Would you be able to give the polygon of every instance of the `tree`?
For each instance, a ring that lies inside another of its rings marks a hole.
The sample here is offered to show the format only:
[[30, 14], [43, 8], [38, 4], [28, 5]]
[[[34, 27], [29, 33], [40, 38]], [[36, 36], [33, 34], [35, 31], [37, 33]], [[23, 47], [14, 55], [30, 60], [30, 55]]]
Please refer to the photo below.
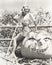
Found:
[[11, 13], [5, 10], [2, 16], [2, 21], [1, 19], [2, 24], [7, 25], [7, 24], [11, 25], [15, 25], [17, 24], [13, 21], [17, 21], [14, 19], [14, 17], [17, 13], [18, 12]]

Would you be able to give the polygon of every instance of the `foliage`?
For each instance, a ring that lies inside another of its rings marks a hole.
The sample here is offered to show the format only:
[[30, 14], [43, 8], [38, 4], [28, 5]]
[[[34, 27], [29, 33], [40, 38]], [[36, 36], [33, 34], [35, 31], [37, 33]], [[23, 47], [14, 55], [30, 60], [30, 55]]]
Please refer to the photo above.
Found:
[[1, 19], [2, 24], [7, 25], [7, 24], [11, 25], [15, 25], [17, 24], [13, 21], [17, 21], [13, 19], [15, 18], [14, 17], [17, 13], [18, 12], [11, 13], [7, 11], [4, 11], [3, 15], [2, 16], [2, 21]]
[[51, 21], [51, 17], [50, 12], [44, 12], [42, 8], [41, 10], [38, 11], [35, 17], [36, 21], [36, 24], [39, 25], [49, 25]]

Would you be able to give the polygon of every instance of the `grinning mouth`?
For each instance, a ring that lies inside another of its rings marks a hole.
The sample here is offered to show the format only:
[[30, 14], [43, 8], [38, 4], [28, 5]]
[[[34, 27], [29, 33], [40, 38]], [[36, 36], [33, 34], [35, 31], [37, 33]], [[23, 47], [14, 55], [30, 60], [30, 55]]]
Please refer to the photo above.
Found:
[[38, 53], [42, 53], [46, 51], [48, 49], [48, 45], [46, 48], [42, 49], [36, 49], [32, 48], [33, 51]]

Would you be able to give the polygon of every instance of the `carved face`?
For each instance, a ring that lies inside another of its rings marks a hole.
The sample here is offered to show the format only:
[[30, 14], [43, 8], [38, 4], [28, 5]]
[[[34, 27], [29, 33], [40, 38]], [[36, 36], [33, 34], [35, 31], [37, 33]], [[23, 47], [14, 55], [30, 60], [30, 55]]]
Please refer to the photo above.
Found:
[[[43, 57], [45, 56], [41, 56], [43, 52], [43, 54], [49, 54], [48, 53], [50, 50], [49, 56], [51, 54], [52, 55], [50, 48], [51, 49], [52, 48], [51, 45], [52, 47], [51, 42], [51, 38], [48, 33], [44, 31], [41, 31], [35, 34], [32, 32], [31, 32], [29, 37], [25, 38], [23, 42], [22, 53], [23, 56], [30, 57], [37, 57], [41, 58], [39, 57]], [[40, 56], [38, 55], [40, 54]], [[47, 52], [47, 50], [48, 50], [48, 51]], [[45, 52], [46, 52], [47, 53], [45, 53]]]

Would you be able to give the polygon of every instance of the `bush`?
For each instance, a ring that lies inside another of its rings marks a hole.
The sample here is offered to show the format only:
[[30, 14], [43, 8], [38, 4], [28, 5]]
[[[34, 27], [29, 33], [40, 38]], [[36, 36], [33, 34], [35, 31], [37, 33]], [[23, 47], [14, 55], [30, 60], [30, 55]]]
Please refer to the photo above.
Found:
[[2, 21], [1, 19], [2, 24], [7, 25], [7, 24], [11, 25], [15, 25], [17, 24], [13, 22], [17, 20], [14, 20], [14, 17], [17, 13], [18, 12], [10, 13], [8, 11], [4, 11], [3, 15], [2, 16]]

